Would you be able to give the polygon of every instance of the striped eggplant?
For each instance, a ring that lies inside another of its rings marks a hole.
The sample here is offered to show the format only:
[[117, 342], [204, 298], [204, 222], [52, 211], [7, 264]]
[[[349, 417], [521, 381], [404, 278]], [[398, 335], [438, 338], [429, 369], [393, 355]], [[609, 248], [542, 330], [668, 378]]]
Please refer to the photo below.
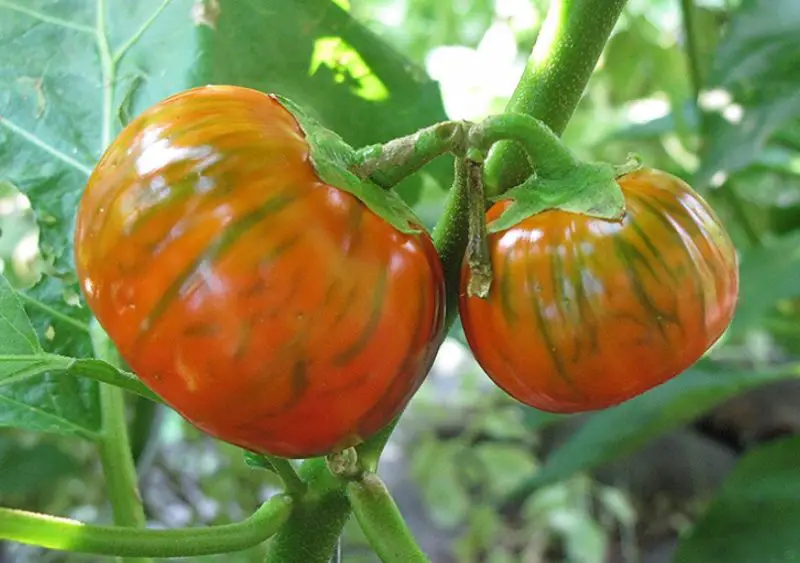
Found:
[[350, 192], [322, 180], [313, 165], [305, 131], [277, 97], [245, 88], [217, 86], [188, 90], [154, 105], [129, 124], [109, 147], [91, 175], [79, 207], [75, 237], [75, 260], [82, 291], [91, 309], [136, 375], [168, 404], [206, 433], [255, 452], [295, 458], [321, 455], [355, 445], [384, 427], [404, 408], [427, 374], [443, 334], [444, 286], [441, 262], [426, 231], [400, 232]]
[[[550, 412], [578, 412], [608, 407], [632, 398], [676, 376], [696, 362], [721, 335], [731, 321], [738, 294], [738, 264], [734, 246], [713, 210], [692, 188], [678, 178], [654, 169], [641, 169], [618, 179], [628, 208], [622, 222], [613, 222], [552, 209], [532, 216], [510, 228], [488, 235], [494, 279], [488, 299], [467, 296], [468, 264], [463, 264], [460, 314], [469, 345], [480, 365], [496, 384], [519, 402]], [[487, 212], [487, 222], [495, 219], [511, 204], [500, 200]]]

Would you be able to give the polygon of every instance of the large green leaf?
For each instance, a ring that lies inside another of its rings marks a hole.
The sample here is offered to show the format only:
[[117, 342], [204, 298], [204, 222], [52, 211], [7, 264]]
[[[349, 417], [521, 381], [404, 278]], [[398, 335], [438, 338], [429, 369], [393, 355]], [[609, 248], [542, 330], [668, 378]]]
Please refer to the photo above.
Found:
[[794, 563], [800, 560], [800, 475], [797, 468], [800, 457], [800, 437], [793, 437], [763, 446], [751, 452], [742, 460], [728, 477], [709, 508], [687, 537], [682, 540], [675, 558], [675, 563]]
[[779, 300], [800, 295], [800, 232], [794, 232], [766, 246], [748, 250], [742, 255], [740, 271], [740, 297], [730, 330], [732, 334], [738, 334], [750, 328], [757, 326], [774, 307]]
[[698, 179], [700, 183], [705, 183], [717, 172], [731, 173], [746, 167], [759, 153], [772, 133], [791, 118], [800, 114], [800, 45], [800, 4], [795, 0], [744, 0], [735, 15], [725, 36], [716, 53], [708, 88], [719, 88], [729, 91], [742, 110], [740, 117], [727, 119], [715, 114], [709, 122], [708, 141]]
[[43, 375], [26, 379], [10, 385], [0, 387], [0, 427], [11, 427], [43, 432], [72, 435], [92, 440], [97, 438], [100, 428], [97, 386], [94, 381], [81, 377], [76, 377], [59, 370], [51, 372], [47, 371]]
[[578, 472], [589, 470], [602, 464], [630, 453], [649, 440], [685, 423], [717, 404], [744, 391], [778, 380], [800, 377], [800, 365], [794, 364], [762, 370], [741, 371], [714, 369], [703, 363], [661, 386], [618, 406], [595, 414], [564, 444], [550, 455], [539, 472], [511, 494], [510, 498], [521, 499], [540, 487], [562, 480]]
[[3, 478], [0, 482], [0, 496], [6, 504], [8, 498], [22, 499], [31, 494], [52, 495], [53, 490], [63, 483], [60, 479], [68, 475], [76, 475], [80, 468], [75, 458], [56, 445], [48, 443], [39, 443], [31, 445], [21, 445], [9, 437], [0, 436], [0, 466], [3, 470]]
[[0, 276], [0, 352], [4, 358], [9, 355], [30, 354], [43, 353], [35, 332], [18, 297], [5, 278]]
[[73, 367], [71, 359], [45, 353], [38, 341], [36, 334], [15, 292], [4, 278], [0, 275], [0, 427], [14, 427], [42, 431], [71, 434], [89, 438], [95, 437], [100, 424], [96, 384], [92, 380], [73, 376], [64, 371]]

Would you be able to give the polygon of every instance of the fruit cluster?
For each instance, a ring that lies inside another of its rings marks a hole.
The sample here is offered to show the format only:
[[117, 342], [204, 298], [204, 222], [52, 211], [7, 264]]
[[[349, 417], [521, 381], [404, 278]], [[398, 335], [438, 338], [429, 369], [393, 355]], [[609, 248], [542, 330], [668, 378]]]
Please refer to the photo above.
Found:
[[[427, 375], [445, 333], [445, 270], [430, 236], [418, 222], [403, 230], [358, 196], [362, 189], [381, 190], [371, 179], [351, 177], [340, 185], [318, 174], [305, 127], [280, 98], [244, 88], [215, 86], [186, 91], [153, 106], [128, 125], [110, 146], [92, 174], [81, 201], [75, 234], [76, 266], [87, 303], [135, 374], [167, 403], [207, 433], [253, 451], [294, 458], [317, 456], [355, 445], [373, 435], [400, 414]], [[642, 168], [619, 178], [627, 213], [617, 222], [552, 208], [487, 237], [494, 282], [485, 299], [465, 291], [471, 268], [463, 261], [458, 307], [468, 342], [478, 362], [497, 385], [521, 402], [552, 412], [573, 412], [615, 405], [670, 379], [690, 366], [718, 339], [731, 320], [738, 292], [737, 258], [732, 243], [711, 208], [683, 181], [662, 172]], [[485, 221], [497, 219], [510, 202], [498, 201], [489, 210]]]

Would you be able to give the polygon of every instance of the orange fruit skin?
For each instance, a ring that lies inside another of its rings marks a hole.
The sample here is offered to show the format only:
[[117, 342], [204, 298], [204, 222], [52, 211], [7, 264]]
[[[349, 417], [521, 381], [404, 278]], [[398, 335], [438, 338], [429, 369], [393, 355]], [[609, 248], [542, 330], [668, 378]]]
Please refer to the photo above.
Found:
[[[466, 295], [469, 273], [466, 261], [462, 266], [459, 310], [467, 339], [477, 361], [493, 381], [516, 400], [547, 412], [568, 413], [599, 409], [621, 403], [671, 379], [694, 364], [722, 334], [732, 319], [738, 294], [739, 281], [736, 249], [711, 207], [682, 180], [660, 171], [644, 168], [618, 180], [626, 200], [626, 217], [619, 223], [553, 209], [528, 218], [509, 229], [488, 235], [494, 280], [487, 300]], [[488, 210], [487, 221], [492, 222], [510, 203], [502, 200]]]
[[252, 451], [293, 458], [317, 456], [355, 445], [381, 429], [402, 411], [427, 374], [443, 336], [444, 284], [441, 262], [427, 233], [401, 234], [351, 194], [321, 181], [310, 163], [308, 143], [295, 118], [274, 97], [246, 88], [215, 86], [188, 90], [153, 106], [129, 124], [107, 150], [91, 176], [79, 206], [75, 235], [75, 260], [82, 290], [88, 305], [137, 376], [183, 416], [209, 434]]

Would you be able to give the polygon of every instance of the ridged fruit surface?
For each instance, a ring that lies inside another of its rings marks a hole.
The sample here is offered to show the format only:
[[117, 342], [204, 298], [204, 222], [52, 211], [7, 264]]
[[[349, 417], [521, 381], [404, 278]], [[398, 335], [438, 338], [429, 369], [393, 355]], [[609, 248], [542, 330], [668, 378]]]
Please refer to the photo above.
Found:
[[402, 234], [349, 193], [322, 182], [309, 161], [309, 146], [297, 122], [275, 97], [240, 87], [212, 86], [185, 91], [154, 106], [130, 123], [110, 146], [92, 174], [80, 204], [75, 237], [76, 268], [87, 303], [137, 376], [171, 406], [208, 434], [254, 451], [287, 457], [317, 456], [356, 444], [388, 424], [408, 402], [428, 372], [443, 334], [444, 286], [441, 264], [428, 234]]
[[[676, 376], [696, 362], [721, 335], [731, 321], [738, 294], [738, 264], [734, 246], [713, 210], [691, 187], [679, 179], [658, 170], [641, 169], [618, 180], [626, 201], [626, 217], [618, 223], [552, 209], [528, 218], [509, 229], [488, 236], [494, 277], [488, 300], [467, 296], [468, 267], [463, 265], [460, 313], [467, 339], [478, 362], [497, 385], [520, 402], [550, 412], [578, 412], [616, 405]], [[487, 212], [487, 221], [497, 219], [510, 202], [500, 201]]]

